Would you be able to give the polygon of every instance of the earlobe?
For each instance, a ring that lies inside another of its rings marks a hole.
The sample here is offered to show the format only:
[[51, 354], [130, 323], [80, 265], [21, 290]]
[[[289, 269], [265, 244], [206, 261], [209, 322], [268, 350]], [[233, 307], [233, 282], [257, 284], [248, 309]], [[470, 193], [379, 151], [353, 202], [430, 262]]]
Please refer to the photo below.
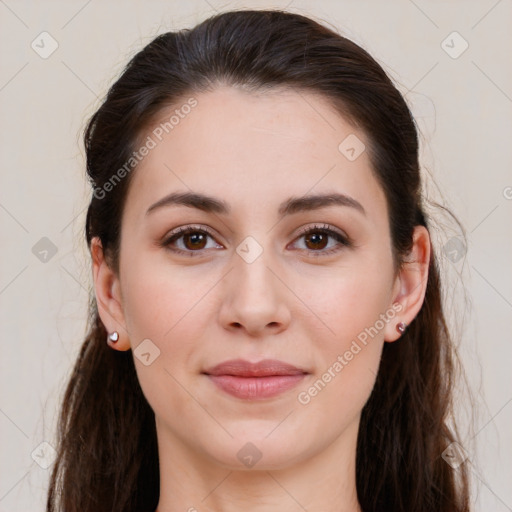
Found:
[[411, 324], [419, 312], [423, 304], [426, 292], [428, 277], [428, 272], [431, 254], [431, 243], [428, 230], [423, 226], [419, 225], [415, 227], [413, 235], [413, 244], [411, 250], [397, 275], [393, 292], [393, 303], [398, 303], [403, 307], [393, 321], [386, 326], [385, 335], [385, 341], [390, 342], [396, 341], [402, 336], [405, 329], [398, 329], [398, 323], [403, 322], [407, 327]]
[[125, 321], [122, 306], [122, 299], [119, 284], [119, 278], [109, 266], [105, 258], [99, 237], [94, 237], [91, 241], [91, 253], [93, 269], [93, 277], [96, 300], [99, 314], [103, 324], [108, 333], [118, 332], [117, 341], [109, 337], [105, 340], [111, 347], [121, 351], [130, 349], [129, 338], [125, 326]]

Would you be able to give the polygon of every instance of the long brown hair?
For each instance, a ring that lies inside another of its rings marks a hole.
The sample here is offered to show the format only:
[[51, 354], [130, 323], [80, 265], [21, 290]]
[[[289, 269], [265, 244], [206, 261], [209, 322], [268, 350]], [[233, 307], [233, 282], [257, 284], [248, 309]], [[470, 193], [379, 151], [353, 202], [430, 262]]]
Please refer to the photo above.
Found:
[[[241, 10], [217, 14], [191, 29], [161, 34], [132, 58], [87, 125], [84, 136], [88, 175], [94, 192], [87, 212], [85, 234], [89, 248], [93, 237], [99, 237], [110, 266], [118, 272], [120, 227], [125, 198], [134, 169], [113, 187], [104, 187], [115, 171], [128, 162], [140, 139], [162, 109], [193, 93], [211, 90], [220, 82], [257, 91], [279, 86], [318, 93], [332, 102], [333, 108], [368, 136], [371, 167], [387, 198], [395, 268], [399, 269], [412, 245], [412, 235], [415, 225], [428, 226], [422, 202], [417, 128], [406, 102], [380, 65], [362, 47], [308, 17], [278, 10]], [[455, 428], [447, 426], [452, 416], [452, 390], [454, 370], [454, 347], [443, 312], [438, 263], [432, 247], [426, 295], [421, 310], [398, 343], [385, 343], [374, 389], [362, 412], [357, 444], [356, 479], [358, 498], [364, 512], [464, 512], [469, 510], [469, 489], [466, 463], [454, 470], [441, 456], [449, 444], [457, 440]], [[116, 352], [107, 346], [105, 329], [99, 317], [95, 301], [91, 297], [88, 331], [64, 395], [58, 428], [58, 454], [51, 477], [47, 503], [47, 512], [154, 511], [159, 501], [159, 466], [154, 414], [140, 389], [131, 352]]]

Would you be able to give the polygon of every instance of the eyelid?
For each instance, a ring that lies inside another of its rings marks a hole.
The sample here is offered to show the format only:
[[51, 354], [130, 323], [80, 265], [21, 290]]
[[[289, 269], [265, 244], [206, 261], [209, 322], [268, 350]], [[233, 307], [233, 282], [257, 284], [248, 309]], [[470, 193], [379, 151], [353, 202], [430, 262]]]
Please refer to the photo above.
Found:
[[335, 227], [325, 223], [315, 223], [315, 224], [302, 227], [297, 234], [297, 237], [302, 236], [311, 232], [319, 231], [334, 232], [342, 238], [349, 244], [352, 242], [350, 238], [347, 234], [340, 230]]
[[330, 237], [337, 240], [337, 246], [326, 250], [317, 250], [319, 251], [304, 249], [298, 249], [302, 252], [306, 252], [313, 257], [327, 257], [338, 253], [345, 248], [352, 248], [354, 244], [351, 238], [337, 228], [326, 223], [320, 224], [316, 223], [316, 224], [303, 227], [295, 237], [294, 241], [310, 233], [323, 233]]
[[178, 240], [185, 234], [197, 232], [203, 232], [218, 243], [216, 240], [217, 236], [212, 229], [207, 226], [198, 224], [190, 224], [192, 225], [181, 226], [166, 234], [159, 244], [162, 247], [179, 254], [186, 254], [192, 256], [202, 253], [205, 249], [194, 251], [185, 251], [181, 249], [170, 247], [172, 239]]

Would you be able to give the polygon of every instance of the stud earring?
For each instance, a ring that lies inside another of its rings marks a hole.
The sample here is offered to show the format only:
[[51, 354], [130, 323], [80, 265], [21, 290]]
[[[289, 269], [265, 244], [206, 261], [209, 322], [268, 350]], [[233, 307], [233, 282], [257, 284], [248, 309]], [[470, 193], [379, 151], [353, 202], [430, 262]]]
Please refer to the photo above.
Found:
[[113, 331], [115, 332], [109, 333], [108, 338], [108, 340], [114, 343], [115, 343], [118, 341], [119, 337], [119, 335], [117, 331]]
[[396, 327], [397, 331], [401, 333], [402, 335], [405, 331], [407, 326], [407, 324], [403, 322], [399, 322]]

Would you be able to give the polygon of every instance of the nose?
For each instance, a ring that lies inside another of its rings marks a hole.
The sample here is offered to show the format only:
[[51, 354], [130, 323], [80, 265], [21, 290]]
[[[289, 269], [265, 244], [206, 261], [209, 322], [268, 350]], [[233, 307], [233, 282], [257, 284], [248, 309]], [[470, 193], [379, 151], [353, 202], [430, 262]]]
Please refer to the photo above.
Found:
[[245, 260], [236, 253], [233, 256], [233, 268], [223, 279], [221, 291], [222, 295], [222, 302], [219, 313], [219, 319], [223, 327], [233, 332], [243, 330], [250, 336], [263, 336], [267, 334], [276, 334], [286, 329], [290, 322], [291, 314], [288, 302], [292, 296], [284, 282], [283, 273], [278, 264], [266, 257], [266, 250], [260, 256], [251, 262]]

